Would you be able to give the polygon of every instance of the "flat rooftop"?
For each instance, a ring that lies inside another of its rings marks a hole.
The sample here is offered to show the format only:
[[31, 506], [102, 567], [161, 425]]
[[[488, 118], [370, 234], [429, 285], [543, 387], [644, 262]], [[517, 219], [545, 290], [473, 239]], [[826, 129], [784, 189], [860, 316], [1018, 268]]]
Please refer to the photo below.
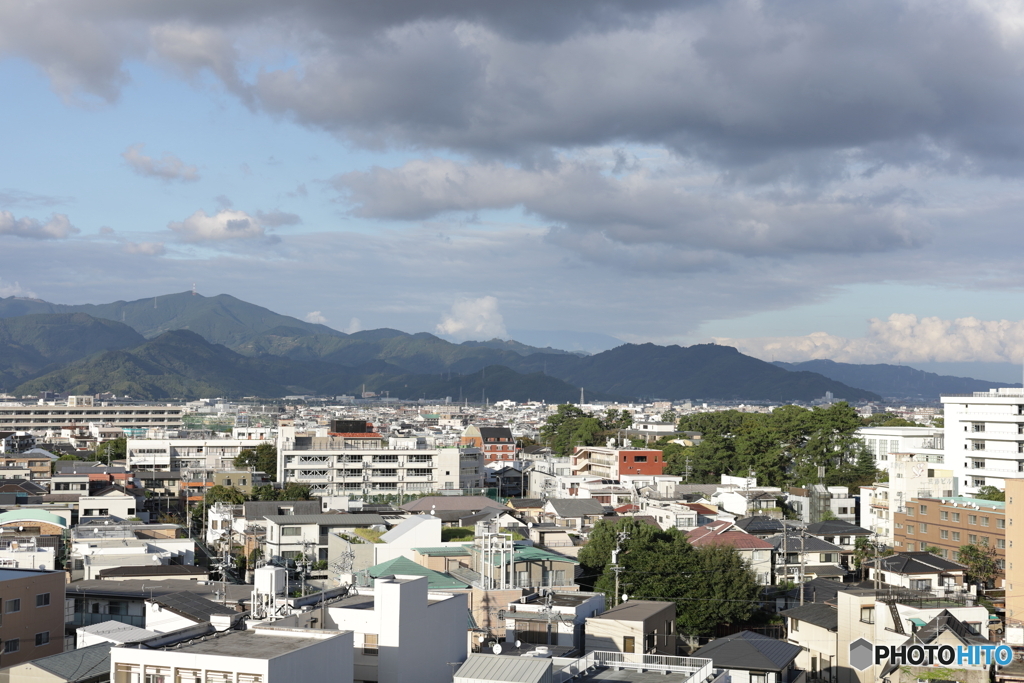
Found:
[[304, 637], [296, 637], [288, 635], [279, 635], [272, 632], [250, 630], [229, 632], [224, 635], [177, 648], [172, 651], [193, 654], [211, 654], [225, 656], [267, 660], [323, 642], [324, 638]]
[[53, 571], [47, 570], [5, 569], [0, 569], [0, 581], [8, 580], [21, 579], [31, 577], [37, 577], [41, 575], [56, 573]]

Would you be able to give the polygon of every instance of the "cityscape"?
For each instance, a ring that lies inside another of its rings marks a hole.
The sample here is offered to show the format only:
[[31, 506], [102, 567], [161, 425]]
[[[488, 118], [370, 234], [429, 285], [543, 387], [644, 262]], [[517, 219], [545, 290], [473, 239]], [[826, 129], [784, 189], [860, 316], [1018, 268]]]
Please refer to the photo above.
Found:
[[471, 2], [4, 0], [0, 5], [3, 160], [0, 183], [0, 683], [1024, 683], [1024, 283], [1020, 270], [1024, 164], [1024, 13], [1018, 3], [599, 0]]

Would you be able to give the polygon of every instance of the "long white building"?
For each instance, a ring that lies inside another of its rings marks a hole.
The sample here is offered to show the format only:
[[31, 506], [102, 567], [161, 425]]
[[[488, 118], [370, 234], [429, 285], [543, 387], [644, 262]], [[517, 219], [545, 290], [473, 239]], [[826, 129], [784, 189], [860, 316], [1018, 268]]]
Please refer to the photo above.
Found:
[[131, 439], [127, 439], [127, 451], [128, 469], [135, 471], [173, 471], [190, 469], [201, 470], [234, 470], [234, 460], [243, 449], [254, 449], [262, 443], [274, 443], [269, 439], [227, 439], [221, 438], [199, 439]]
[[970, 394], [943, 396], [946, 465], [954, 470], [959, 494], [974, 494], [983, 486], [994, 486], [1003, 490], [1007, 479], [1024, 479], [1024, 392], [1020, 389], [1010, 388]]
[[918, 461], [945, 465], [944, 430], [936, 427], [860, 427], [855, 435], [862, 439], [874, 458], [875, 464], [879, 470], [888, 471], [896, 453], [919, 455]]
[[38, 433], [70, 426], [84, 426], [94, 422], [120, 428], [140, 429], [161, 428], [181, 428], [183, 409], [180, 405], [164, 404], [130, 405], [119, 404], [107, 405], [95, 402], [91, 396], [71, 396], [63, 403], [32, 403], [8, 402], [0, 403], [0, 431], [33, 431]]

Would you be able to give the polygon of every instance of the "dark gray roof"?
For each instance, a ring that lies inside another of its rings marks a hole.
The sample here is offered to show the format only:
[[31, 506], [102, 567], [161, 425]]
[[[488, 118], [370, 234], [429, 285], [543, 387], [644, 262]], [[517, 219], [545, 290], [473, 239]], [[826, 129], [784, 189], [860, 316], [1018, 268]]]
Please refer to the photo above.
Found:
[[265, 515], [264, 519], [280, 525], [291, 524], [318, 524], [322, 526], [343, 527], [360, 527], [376, 525], [386, 525], [385, 520], [380, 515], [374, 514], [314, 514], [292, 515], [278, 515]]
[[93, 645], [34, 660], [30, 663], [70, 683], [96, 678], [104, 674], [109, 676], [110, 668], [110, 650], [114, 643], [100, 643]]
[[200, 623], [209, 621], [211, 616], [217, 614], [236, 614], [235, 610], [229, 607], [221, 605], [189, 592], [181, 591], [160, 596], [153, 597], [153, 601], [163, 607], [179, 615], [196, 621]]
[[873, 533], [869, 530], [842, 520], [827, 520], [811, 524], [806, 527], [806, 533], [818, 536], [840, 536], [859, 535], [868, 536]]
[[[873, 587], [869, 582], [859, 584], [842, 582], [826, 578], [815, 578], [802, 584], [805, 601], [817, 603], [835, 602], [838, 592], [842, 591], [868, 587]], [[799, 586], [787, 592], [787, 596], [794, 600], [799, 601]]]
[[279, 514], [279, 510], [283, 508], [292, 508], [294, 513], [302, 515], [317, 514], [321, 512], [321, 502], [317, 500], [311, 501], [251, 501], [243, 503], [243, 513], [246, 520], [261, 520], [265, 517]]
[[529, 498], [521, 498], [517, 499], [513, 499], [509, 501], [512, 508], [516, 509], [533, 508], [542, 508], [545, 502], [543, 499]]
[[[936, 573], [946, 571], [963, 571], [965, 566], [956, 562], [950, 561], [927, 552], [904, 552], [878, 559], [879, 568], [883, 571], [889, 571], [901, 574], [919, 574]], [[871, 558], [865, 563], [873, 566], [877, 560]]]
[[658, 614], [668, 608], [672, 607], [674, 603], [663, 601], [629, 600], [592, 618], [628, 621], [642, 621]]
[[944, 632], [951, 631], [956, 635], [966, 644], [989, 644], [987, 640], [980, 635], [972, 632], [965, 623], [956, 618], [952, 613], [944, 609], [925, 625], [916, 631], [914, 635], [914, 640], [927, 644]]
[[209, 571], [202, 567], [190, 565], [142, 565], [140, 566], [129, 566], [113, 567], [102, 570], [98, 574], [99, 578], [122, 577], [137, 577], [142, 578], [152, 576], [185, 575], [206, 576]]
[[561, 518], [574, 518], [581, 517], [585, 515], [604, 515], [605, 509], [601, 503], [593, 499], [586, 498], [584, 499], [554, 499], [547, 501], [553, 508], [557, 516]]
[[841, 552], [843, 548], [813, 536], [808, 535], [802, 536], [797, 533], [791, 533], [786, 535], [778, 534], [764, 539], [770, 543], [778, 550], [786, 552]]
[[506, 427], [490, 427], [480, 426], [479, 429], [485, 445], [488, 443], [488, 439], [498, 439], [502, 440], [506, 443], [511, 443], [515, 440], [510, 428]]
[[437, 511], [459, 511], [463, 512], [470, 511], [475, 512], [488, 507], [492, 507], [499, 504], [493, 500], [484, 496], [427, 496], [402, 505], [401, 508], [406, 511], [430, 513], [433, 508]]
[[837, 631], [838, 621], [838, 613], [836, 607], [822, 603], [811, 603], [783, 611], [782, 610], [781, 615], [805, 622], [833, 631]]
[[751, 534], [768, 534], [781, 533], [783, 529], [783, 523], [779, 520], [764, 516], [752, 516], [738, 519], [734, 523], [735, 526], [744, 531]]
[[846, 575], [847, 571], [841, 567], [834, 565], [806, 565], [804, 568], [804, 572], [809, 575], [835, 577], [842, 577]]
[[691, 656], [712, 659], [716, 668], [780, 672], [788, 667], [802, 651], [801, 647], [749, 631], [742, 632], [714, 640], [695, 652]]

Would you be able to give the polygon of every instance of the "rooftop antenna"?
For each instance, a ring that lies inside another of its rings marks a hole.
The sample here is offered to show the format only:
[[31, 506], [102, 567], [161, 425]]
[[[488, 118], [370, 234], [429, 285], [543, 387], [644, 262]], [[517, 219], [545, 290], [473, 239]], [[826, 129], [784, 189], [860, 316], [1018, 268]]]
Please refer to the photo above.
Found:
[[580, 391], [580, 406], [584, 405], [584, 390], [581, 386]]

